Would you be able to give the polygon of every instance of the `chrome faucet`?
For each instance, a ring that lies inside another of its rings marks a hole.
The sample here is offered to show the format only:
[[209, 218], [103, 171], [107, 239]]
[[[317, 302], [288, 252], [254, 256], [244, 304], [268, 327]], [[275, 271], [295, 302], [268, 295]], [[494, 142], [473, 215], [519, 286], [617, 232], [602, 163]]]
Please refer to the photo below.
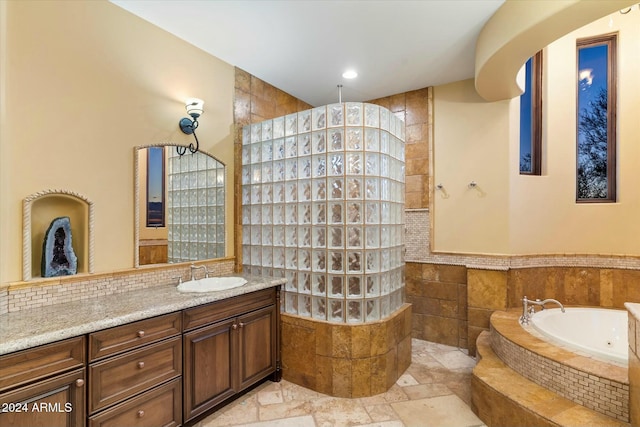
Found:
[[207, 265], [196, 266], [193, 264], [191, 264], [190, 267], [190, 278], [191, 280], [195, 280], [194, 274], [194, 270], [200, 269], [204, 269], [205, 273], [205, 278], [208, 278], [208, 270], [206, 266]]
[[[534, 306], [537, 305], [541, 307], [541, 310], [544, 310], [544, 305], [547, 303], [554, 303], [558, 305], [563, 313], [565, 312], [564, 306], [558, 301], [554, 299], [548, 299], [542, 300], [538, 299], [534, 300], [529, 300], [525, 295], [522, 300], [523, 304], [523, 313], [519, 320], [520, 324], [524, 325], [528, 325], [531, 317], [535, 312]], [[532, 304], [532, 306], [528, 305]]]

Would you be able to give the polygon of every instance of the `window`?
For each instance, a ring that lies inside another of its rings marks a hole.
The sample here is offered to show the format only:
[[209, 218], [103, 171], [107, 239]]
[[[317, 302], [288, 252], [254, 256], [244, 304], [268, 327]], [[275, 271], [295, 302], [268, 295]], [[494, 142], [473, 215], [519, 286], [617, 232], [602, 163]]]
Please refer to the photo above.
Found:
[[520, 174], [531, 175], [541, 175], [542, 119], [542, 50], [528, 60], [525, 66], [526, 76], [524, 93], [520, 96]]
[[576, 197], [577, 202], [616, 202], [616, 196], [616, 71], [616, 34], [609, 34], [590, 38], [577, 40], [577, 152]]

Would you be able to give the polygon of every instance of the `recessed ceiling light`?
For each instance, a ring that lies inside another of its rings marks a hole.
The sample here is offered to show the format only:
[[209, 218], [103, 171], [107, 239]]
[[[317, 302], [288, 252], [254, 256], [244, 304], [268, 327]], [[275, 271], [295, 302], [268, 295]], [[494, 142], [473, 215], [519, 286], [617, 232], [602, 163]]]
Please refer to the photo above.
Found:
[[358, 73], [354, 70], [346, 70], [342, 75], [343, 78], [350, 79], [356, 78], [358, 75]]

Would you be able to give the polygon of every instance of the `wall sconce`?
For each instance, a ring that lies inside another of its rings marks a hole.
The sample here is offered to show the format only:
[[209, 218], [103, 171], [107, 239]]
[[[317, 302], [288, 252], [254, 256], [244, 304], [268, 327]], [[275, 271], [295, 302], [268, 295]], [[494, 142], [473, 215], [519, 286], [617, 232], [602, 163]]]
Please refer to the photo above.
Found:
[[186, 117], [180, 120], [179, 125], [182, 132], [188, 135], [193, 134], [196, 142], [196, 144], [190, 143], [188, 147], [182, 146], [176, 146], [177, 153], [181, 156], [185, 154], [187, 149], [188, 148], [191, 153], [197, 152], [199, 148], [199, 143], [195, 131], [199, 124], [198, 119], [203, 112], [203, 106], [204, 102], [202, 100], [195, 98], [190, 98], [186, 100], [186, 111], [191, 117], [191, 119]]

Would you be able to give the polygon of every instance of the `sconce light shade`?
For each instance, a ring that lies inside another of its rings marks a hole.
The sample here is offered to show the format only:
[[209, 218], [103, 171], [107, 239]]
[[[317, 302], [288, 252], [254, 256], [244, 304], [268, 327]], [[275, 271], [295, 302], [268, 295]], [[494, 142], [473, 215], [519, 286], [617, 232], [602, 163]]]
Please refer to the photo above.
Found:
[[203, 106], [204, 102], [200, 99], [196, 98], [188, 98], [186, 101], [186, 110], [191, 118], [182, 118], [179, 122], [179, 126], [182, 132], [188, 135], [193, 134], [196, 142], [195, 146], [191, 142], [188, 147], [178, 146], [175, 148], [180, 156], [185, 155], [187, 147], [191, 153], [197, 152], [199, 147], [199, 142], [195, 133], [195, 130], [199, 124], [198, 119], [203, 112]]

